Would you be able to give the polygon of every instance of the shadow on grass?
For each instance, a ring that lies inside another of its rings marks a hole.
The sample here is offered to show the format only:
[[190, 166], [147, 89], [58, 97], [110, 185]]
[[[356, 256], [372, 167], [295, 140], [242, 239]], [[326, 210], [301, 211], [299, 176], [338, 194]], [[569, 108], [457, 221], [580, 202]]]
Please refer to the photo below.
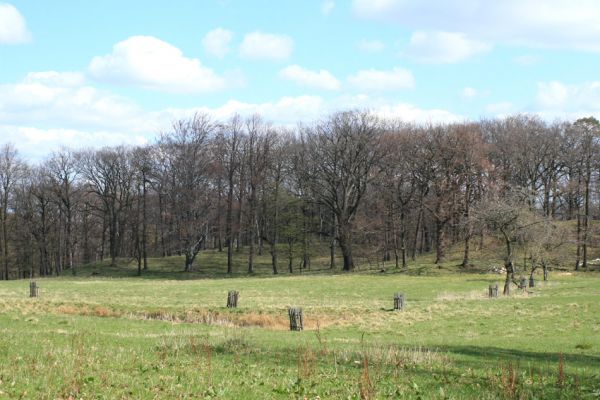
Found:
[[594, 368], [600, 373], [600, 356], [591, 354], [586, 354], [546, 352], [539, 352], [511, 349], [488, 346], [452, 345], [445, 346], [436, 346], [437, 351], [451, 353], [468, 357], [464, 362], [472, 365], [475, 360], [479, 363], [489, 364], [492, 360], [496, 359], [502, 361], [515, 361], [521, 363], [533, 362], [537, 363], [541, 363], [553, 366], [558, 363], [562, 353], [563, 360], [567, 365], [574, 364], [579, 367]]
[[[116, 265], [111, 265], [109, 261], [103, 261], [78, 267], [76, 276], [83, 279], [88, 278], [102, 279], [123, 278], [134, 278], [154, 280], [189, 280], [212, 279], [225, 279], [249, 277], [260, 278], [269, 278], [285, 276], [320, 275], [332, 275], [341, 274], [342, 271], [334, 269], [321, 265], [308, 268], [294, 268], [291, 274], [286, 266], [279, 265], [278, 273], [274, 274], [270, 259], [266, 256], [257, 256], [253, 273], [248, 273], [245, 254], [236, 254], [233, 265], [233, 272], [229, 275], [226, 270], [226, 261], [223, 254], [215, 252], [206, 252], [199, 256], [196, 264], [191, 271], [184, 271], [184, 257], [177, 256], [149, 259], [149, 268], [138, 273], [137, 262], [125, 259], [118, 259]], [[68, 271], [61, 276], [71, 279], [73, 277]]]

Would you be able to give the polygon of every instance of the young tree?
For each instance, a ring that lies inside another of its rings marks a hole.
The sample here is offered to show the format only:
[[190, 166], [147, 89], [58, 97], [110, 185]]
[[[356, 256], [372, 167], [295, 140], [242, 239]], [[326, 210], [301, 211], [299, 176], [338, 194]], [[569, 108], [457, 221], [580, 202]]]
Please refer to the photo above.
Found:
[[527, 230], [540, 223], [540, 219], [536, 218], [535, 214], [530, 211], [528, 204], [530, 200], [526, 192], [522, 189], [513, 189], [501, 196], [497, 194], [492, 194], [485, 200], [480, 203], [473, 214], [474, 222], [483, 225], [492, 232], [498, 234], [501, 238], [505, 246], [504, 266], [506, 273], [505, 283], [503, 293], [507, 296], [510, 292], [510, 286], [511, 282], [517, 284], [514, 276], [515, 270], [514, 264], [515, 248], [515, 244], [527, 238]]

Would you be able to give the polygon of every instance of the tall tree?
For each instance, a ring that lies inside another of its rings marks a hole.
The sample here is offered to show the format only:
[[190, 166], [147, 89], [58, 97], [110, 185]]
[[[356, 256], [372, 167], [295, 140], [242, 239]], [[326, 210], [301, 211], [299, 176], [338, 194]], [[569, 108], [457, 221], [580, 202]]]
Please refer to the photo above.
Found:
[[600, 136], [600, 122], [593, 117], [579, 119], [574, 123], [574, 127], [579, 135], [579, 142], [580, 158], [583, 186], [583, 216], [580, 216], [581, 226], [581, 244], [582, 254], [581, 267], [586, 270], [588, 266], [588, 248], [590, 232], [591, 208], [590, 209], [592, 175], [598, 164], [598, 145], [597, 141]]
[[233, 273], [233, 245], [235, 229], [234, 220], [234, 196], [236, 185], [236, 175], [239, 171], [241, 161], [241, 149], [244, 145], [244, 140], [243, 123], [239, 115], [234, 115], [221, 128], [217, 138], [216, 156], [220, 163], [226, 178], [227, 191], [226, 202], [225, 231], [225, 238], [227, 249], [227, 274]]
[[99, 211], [103, 214], [109, 232], [109, 253], [111, 260], [111, 264], [115, 265], [117, 259], [120, 255], [122, 241], [129, 209], [132, 205], [134, 171], [131, 164], [131, 151], [122, 146], [114, 148], [105, 148], [95, 152], [88, 151], [81, 154], [81, 170], [86, 182], [87, 190], [100, 200], [102, 207]]
[[76, 241], [74, 237], [74, 215], [76, 210], [78, 198], [78, 188], [76, 181], [79, 173], [77, 160], [74, 153], [67, 149], [62, 149], [61, 151], [53, 153], [51, 157], [45, 165], [44, 170], [50, 180], [52, 188], [64, 221], [61, 221], [65, 229], [65, 238], [66, 268], [70, 269], [73, 275], [77, 274], [74, 261]]
[[4, 145], [0, 149], [0, 218], [2, 241], [1, 239], [2, 250], [3, 272], [2, 276], [4, 280], [9, 280], [9, 251], [8, 247], [9, 239], [8, 235], [9, 215], [9, 207], [13, 190], [17, 181], [22, 174], [24, 169], [24, 164], [20, 158], [14, 145], [9, 143]]
[[366, 112], [351, 111], [334, 114], [324, 121], [304, 130], [303, 134], [305, 142], [303, 148], [303, 156], [311, 167], [310, 170], [304, 171], [307, 175], [307, 179], [317, 200], [329, 208], [335, 216], [338, 232], [338, 239], [344, 260], [343, 271], [350, 271], [355, 267], [352, 250], [352, 241], [353, 221], [369, 184], [377, 172], [376, 166], [382, 156], [381, 138], [382, 130], [379, 120], [373, 115]]
[[216, 125], [207, 114], [197, 114], [192, 118], [175, 122], [170, 133], [162, 136], [160, 140], [168, 159], [171, 181], [167, 190], [175, 221], [176, 235], [180, 251], [185, 255], [185, 264], [184, 271], [188, 272], [192, 270], [195, 259], [207, 237], [206, 233], [210, 220], [210, 209], [212, 205], [212, 189], [210, 185], [212, 158], [209, 143], [216, 131]]

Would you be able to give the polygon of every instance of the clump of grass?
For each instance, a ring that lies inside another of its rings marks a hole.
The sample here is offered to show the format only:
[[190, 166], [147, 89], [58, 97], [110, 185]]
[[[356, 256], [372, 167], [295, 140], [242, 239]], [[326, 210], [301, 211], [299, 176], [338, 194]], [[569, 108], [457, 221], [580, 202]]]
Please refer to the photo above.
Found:
[[315, 353], [309, 348], [303, 346], [299, 346], [297, 351], [298, 355], [297, 364], [297, 381], [301, 382], [311, 377], [315, 374], [316, 366], [317, 359]]
[[487, 291], [479, 290], [474, 290], [464, 293], [443, 292], [437, 295], [437, 301], [446, 301], [469, 300], [481, 300], [487, 298]]
[[363, 356], [362, 366], [362, 370], [359, 383], [359, 394], [361, 400], [369, 400], [375, 398], [375, 392], [373, 383], [371, 380], [369, 370], [369, 360], [366, 352]]
[[559, 355], [558, 367], [557, 378], [557, 386], [562, 389], [565, 384], [565, 380], [564, 361], [564, 357], [562, 351]]
[[362, 353], [358, 353], [355, 351], [340, 351], [335, 354], [341, 361], [348, 362], [361, 363], [353, 360], [362, 359], [364, 354], [367, 354], [369, 359], [374, 363], [386, 366], [392, 366], [401, 369], [412, 367], [438, 367], [443, 368], [451, 365], [448, 355], [436, 350], [420, 346], [414, 347], [409, 347], [387, 346], [380, 345], [378, 346], [365, 346]]
[[509, 362], [506, 368], [502, 365], [500, 369], [501, 382], [501, 386], [506, 396], [511, 399], [516, 398], [517, 393], [517, 389], [518, 379], [517, 372], [514, 367], [512, 362]]

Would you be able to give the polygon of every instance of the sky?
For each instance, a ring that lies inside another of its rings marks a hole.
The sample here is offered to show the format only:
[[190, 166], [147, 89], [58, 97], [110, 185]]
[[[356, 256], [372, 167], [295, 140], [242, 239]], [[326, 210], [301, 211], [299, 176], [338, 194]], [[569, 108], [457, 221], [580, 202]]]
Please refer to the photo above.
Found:
[[504, 116], [515, 113], [533, 113], [548, 121], [600, 115], [600, 2], [596, 0], [284, 0], [154, 0], [150, 1], [0, 0], [0, 145], [11, 141], [26, 160], [41, 160], [62, 147], [80, 148], [151, 143], [175, 121], [203, 111], [222, 121], [237, 113], [243, 116], [259, 113], [273, 124], [289, 126], [316, 121], [337, 110], [366, 109], [383, 116], [418, 123], [452, 122]]

